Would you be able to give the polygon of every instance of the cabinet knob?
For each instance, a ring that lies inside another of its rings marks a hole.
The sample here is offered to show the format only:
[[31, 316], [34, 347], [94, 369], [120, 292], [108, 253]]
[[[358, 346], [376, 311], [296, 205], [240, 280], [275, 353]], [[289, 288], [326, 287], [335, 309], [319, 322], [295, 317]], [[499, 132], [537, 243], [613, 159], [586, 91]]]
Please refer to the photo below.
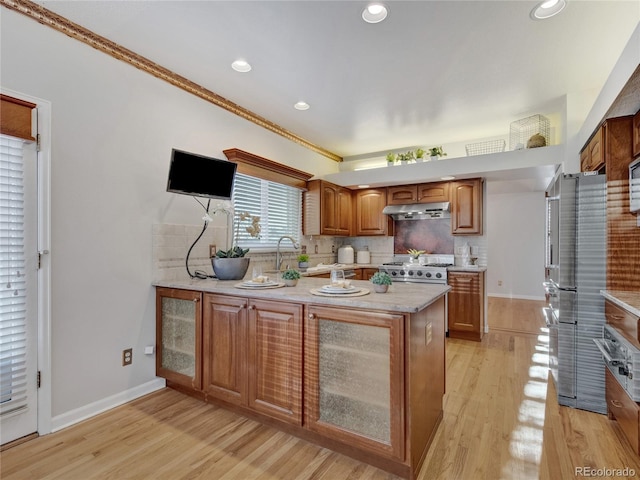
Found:
[[255, 306], [253, 305], [249, 305], [247, 308], [250, 310], [255, 310]]
[[311, 312], [308, 316], [308, 319], [313, 320], [316, 318], [316, 315], [312, 313]]
[[199, 302], [199, 298], [194, 298], [193, 301], [195, 303]]

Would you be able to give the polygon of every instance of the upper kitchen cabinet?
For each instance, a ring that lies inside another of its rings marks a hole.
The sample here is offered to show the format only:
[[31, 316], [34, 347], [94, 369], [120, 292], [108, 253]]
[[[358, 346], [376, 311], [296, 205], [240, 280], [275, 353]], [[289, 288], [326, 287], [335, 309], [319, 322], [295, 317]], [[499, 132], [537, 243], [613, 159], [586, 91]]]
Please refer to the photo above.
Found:
[[450, 183], [451, 219], [451, 232], [455, 235], [482, 235], [483, 231], [483, 182], [481, 178], [455, 181]]
[[418, 194], [418, 190], [417, 185], [405, 185], [403, 186], [393, 186], [387, 188], [387, 205], [397, 205], [417, 203]]
[[450, 202], [450, 182], [435, 182], [433, 183], [417, 184], [417, 199], [418, 203], [443, 202]]
[[352, 191], [322, 180], [313, 180], [308, 182], [308, 189], [304, 196], [304, 207], [303, 230], [304, 235], [321, 235], [350, 236], [352, 229]]
[[633, 119], [633, 156], [636, 157], [640, 156], [640, 110], [635, 115]]
[[601, 169], [605, 166], [604, 146], [603, 144], [606, 132], [606, 124], [599, 128], [595, 133], [589, 142], [581, 152], [580, 154], [581, 172], [597, 171]]
[[369, 189], [359, 190], [354, 193], [356, 215], [355, 216], [355, 236], [362, 236], [391, 235], [393, 231], [393, 225], [391, 217], [382, 213], [382, 211], [387, 203], [387, 188], [380, 188], [378, 189]]

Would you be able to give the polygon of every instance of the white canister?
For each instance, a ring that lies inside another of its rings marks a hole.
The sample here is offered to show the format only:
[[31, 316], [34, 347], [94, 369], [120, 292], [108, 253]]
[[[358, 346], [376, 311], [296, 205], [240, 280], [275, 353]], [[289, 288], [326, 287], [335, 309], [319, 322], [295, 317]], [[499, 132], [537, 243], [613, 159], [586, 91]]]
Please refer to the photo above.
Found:
[[343, 264], [354, 264], [354, 252], [353, 248], [349, 245], [344, 245], [338, 249], [338, 263]]
[[369, 264], [370, 262], [370, 253], [366, 247], [364, 248], [366, 249], [360, 250], [358, 251], [356, 256], [357, 258], [357, 263], [360, 264]]

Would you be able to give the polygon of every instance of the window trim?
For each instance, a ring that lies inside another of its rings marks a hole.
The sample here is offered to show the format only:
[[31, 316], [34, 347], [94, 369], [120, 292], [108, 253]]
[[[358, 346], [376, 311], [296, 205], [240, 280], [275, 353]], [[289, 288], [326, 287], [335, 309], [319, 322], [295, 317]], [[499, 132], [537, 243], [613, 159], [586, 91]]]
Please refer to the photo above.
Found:
[[236, 148], [228, 149], [223, 151], [228, 160], [238, 164], [237, 171], [242, 174], [293, 187], [306, 191], [308, 181], [314, 175], [259, 156]]
[[0, 93], [0, 133], [5, 135], [19, 138], [31, 141], [35, 140], [32, 130], [32, 110], [38, 106], [28, 101], [22, 100]]

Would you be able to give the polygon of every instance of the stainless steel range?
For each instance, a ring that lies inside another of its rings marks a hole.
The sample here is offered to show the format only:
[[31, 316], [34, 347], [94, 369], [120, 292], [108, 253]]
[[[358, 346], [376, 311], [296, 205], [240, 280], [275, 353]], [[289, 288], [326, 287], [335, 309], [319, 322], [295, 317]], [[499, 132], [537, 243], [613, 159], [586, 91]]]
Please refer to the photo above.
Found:
[[428, 255], [420, 256], [417, 262], [412, 260], [409, 255], [397, 255], [392, 262], [385, 263], [378, 269], [389, 274], [394, 282], [418, 283], [447, 284], [447, 267], [454, 264], [454, 255]]

